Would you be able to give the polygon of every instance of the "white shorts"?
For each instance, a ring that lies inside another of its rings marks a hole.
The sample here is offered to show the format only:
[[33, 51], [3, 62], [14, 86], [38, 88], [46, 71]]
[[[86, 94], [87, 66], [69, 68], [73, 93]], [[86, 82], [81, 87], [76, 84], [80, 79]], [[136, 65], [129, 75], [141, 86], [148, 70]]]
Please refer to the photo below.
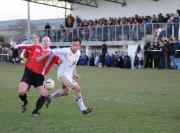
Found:
[[74, 85], [75, 87], [78, 83], [70, 76], [66, 75], [63, 75], [59, 77], [58, 80], [60, 80], [61, 83], [67, 87], [72, 89], [73, 87], [74, 89]]

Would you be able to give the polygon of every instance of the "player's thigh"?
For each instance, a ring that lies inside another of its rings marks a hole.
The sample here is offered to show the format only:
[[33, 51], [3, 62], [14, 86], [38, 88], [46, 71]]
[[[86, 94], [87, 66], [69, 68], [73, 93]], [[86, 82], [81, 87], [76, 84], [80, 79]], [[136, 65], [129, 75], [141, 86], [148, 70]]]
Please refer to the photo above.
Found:
[[19, 92], [18, 90], [19, 94], [24, 94], [28, 91], [29, 87], [29, 84], [25, 82], [20, 82], [19, 87]]
[[19, 87], [19, 93], [23, 93], [22, 94], [27, 92], [28, 90], [31, 85], [31, 78], [30, 73], [27, 68], [25, 68], [24, 73], [20, 82]]
[[73, 87], [78, 83], [75, 81], [70, 77], [64, 75], [59, 78], [59, 79], [63, 86], [64, 86], [63, 89], [66, 89], [64, 88], [69, 89], [75, 88]]
[[46, 96], [48, 96], [48, 92], [47, 89], [45, 89], [43, 85], [36, 87], [37, 90], [40, 95], [48, 97]]
[[72, 88], [74, 90], [76, 95], [79, 96], [80, 92], [80, 87], [78, 83], [72, 78], [67, 76], [64, 76], [60, 77], [60, 79], [61, 83], [62, 81], [62, 85], [66, 86], [66, 87], [68, 90], [69, 92]]
[[47, 89], [45, 89], [43, 84], [44, 80], [44, 76], [42, 75], [37, 74], [33, 73], [32, 76], [33, 74], [32, 78], [33, 76], [32, 84], [37, 90], [38, 91], [40, 95], [44, 96], [48, 96], [48, 92]]

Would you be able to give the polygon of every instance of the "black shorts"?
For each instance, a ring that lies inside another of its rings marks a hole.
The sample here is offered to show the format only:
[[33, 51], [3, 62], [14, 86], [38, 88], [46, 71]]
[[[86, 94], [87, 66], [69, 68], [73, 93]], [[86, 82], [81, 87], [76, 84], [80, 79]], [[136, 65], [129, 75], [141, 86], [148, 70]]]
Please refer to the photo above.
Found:
[[24, 82], [28, 84], [30, 88], [31, 84], [32, 85], [36, 88], [36, 87], [44, 85], [43, 84], [44, 80], [44, 76], [43, 75], [32, 72], [31, 70], [26, 67], [25, 68], [24, 73], [22, 78], [21, 81], [22, 82]]

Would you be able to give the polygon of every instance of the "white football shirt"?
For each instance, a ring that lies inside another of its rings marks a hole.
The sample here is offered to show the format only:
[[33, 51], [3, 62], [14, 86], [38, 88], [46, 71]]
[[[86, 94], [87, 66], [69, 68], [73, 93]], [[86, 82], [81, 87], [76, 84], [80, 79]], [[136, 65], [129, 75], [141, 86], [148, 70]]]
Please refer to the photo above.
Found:
[[74, 68], [75, 68], [80, 56], [80, 51], [79, 49], [76, 53], [72, 53], [71, 48], [72, 47], [67, 47], [69, 48], [62, 48], [52, 49], [52, 53], [55, 55], [59, 56], [61, 59], [61, 64], [60, 64], [57, 72], [57, 76], [58, 78], [64, 75], [70, 76], [71, 77], [73, 76], [73, 72]]

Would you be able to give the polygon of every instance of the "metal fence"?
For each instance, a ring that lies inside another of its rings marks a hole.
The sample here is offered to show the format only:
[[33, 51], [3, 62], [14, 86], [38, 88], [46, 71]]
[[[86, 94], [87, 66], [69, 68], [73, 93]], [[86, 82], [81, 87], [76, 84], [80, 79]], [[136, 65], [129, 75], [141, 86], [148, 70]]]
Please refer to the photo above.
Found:
[[9, 60], [8, 54], [4, 54], [0, 53], [0, 62], [8, 62]]
[[146, 39], [147, 35], [153, 35], [153, 36], [158, 38], [159, 39], [162, 37], [168, 37], [166, 38], [173, 37], [178, 37], [179, 31], [180, 22], [178, 23], [149, 23], [126, 25], [119, 25], [99, 26], [90, 26], [86, 27], [68, 28], [64, 28], [48, 30], [36, 30], [32, 32], [36, 34], [42, 38], [44, 36], [49, 36], [53, 42], [60, 42], [58, 41], [65, 42], [69, 42], [74, 38], [79, 38], [83, 41], [122, 41], [129, 40], [129, 41], [133, 40], [137, 41], [139, 40]]

